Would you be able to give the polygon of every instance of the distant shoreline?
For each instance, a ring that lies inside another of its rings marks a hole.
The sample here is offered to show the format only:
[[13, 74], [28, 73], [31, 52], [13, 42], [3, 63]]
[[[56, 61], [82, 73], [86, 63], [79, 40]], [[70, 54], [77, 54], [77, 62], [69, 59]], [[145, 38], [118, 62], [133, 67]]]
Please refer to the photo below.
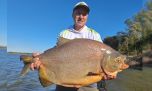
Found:
[[1, 50], [2, 49], [6, 49], [7, 47], [6, 46], [2, 46], [0, 45]]
[[8, 52], [6, 53], [14, 54], [18, 54], [27, 55], [31, 55], [32, 53], [20, 52]]
[[[17, 54], [28, 55], [33, 53], [21, 52], [8, 52], [7, 53], [13, 54]], [[0, 46], [0, 49], [6, 49], [7, 51], [7, 46]]]
[[27, 55], [31, 55], [33, 53], [29, 53], [19, 52], [8, 52], [6, 53], [14, 54], [18, 54]]

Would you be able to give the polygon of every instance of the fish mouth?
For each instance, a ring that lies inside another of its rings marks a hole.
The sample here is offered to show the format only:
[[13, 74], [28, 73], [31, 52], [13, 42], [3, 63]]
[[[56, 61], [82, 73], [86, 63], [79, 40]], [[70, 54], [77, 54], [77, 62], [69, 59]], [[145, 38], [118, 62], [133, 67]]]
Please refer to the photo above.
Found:
[[123, 70], [129, 68], [128, 61], [129, 61], [127, 57], [126, 56], [122, 56], [122, 57], [124, 61], [124, 64], [123, 62], [120, 68], [120, 70]]
[[123, 70], [129, 68], [129, 65], [127, 64], [123, 64], [120, 69], [121, 70]]
[[128, 57], [127, 56], [125, 62], [124, 60], [125, 64], [127, 64], [129, 66], [133, 65], [132, 64], [132, 59]]

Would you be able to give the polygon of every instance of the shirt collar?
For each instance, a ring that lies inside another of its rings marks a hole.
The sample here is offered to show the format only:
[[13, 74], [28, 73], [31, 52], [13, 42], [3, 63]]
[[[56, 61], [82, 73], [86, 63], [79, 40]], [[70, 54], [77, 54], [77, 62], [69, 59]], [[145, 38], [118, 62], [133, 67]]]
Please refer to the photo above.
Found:
[[86, 31], [88, 27], [86, 25], [79, 30], [80, 31], [75, 30], [73, 25], [69, 27], [70, 30], [75, 33], [81, 33], [86, 32]]

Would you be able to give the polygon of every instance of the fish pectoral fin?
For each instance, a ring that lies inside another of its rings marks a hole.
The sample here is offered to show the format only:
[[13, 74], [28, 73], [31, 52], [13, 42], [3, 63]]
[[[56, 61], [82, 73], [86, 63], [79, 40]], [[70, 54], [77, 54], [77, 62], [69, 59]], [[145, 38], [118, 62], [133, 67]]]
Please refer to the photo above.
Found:
[[24, 76], [29, 72], [30, 68], [30, 62], [29, 64], [25, 64], [20, 74], [22, 76]]
[[88, 72], [87, 76], [93, 76], [100, 75], [100, 73], [98, 73]]
[[45, 67], [42, 65], [40, 65], [39, 72], [39, 79], [42, 86], [45, 87], [49, 86], [49, 85], [53, 84], [49, 79], [48, 75], [47, 75]]
[[[91, 83], [91, 84], [99, 81], [103, 79], [101, 78], [104, 77], [100, 74], [91, 74], [93, 73], [89, 74], [86, 76], [84, 80], [85, 84], [89, 83]], [[89, 85], [90, 84], [88, 84], [88, 85]]]

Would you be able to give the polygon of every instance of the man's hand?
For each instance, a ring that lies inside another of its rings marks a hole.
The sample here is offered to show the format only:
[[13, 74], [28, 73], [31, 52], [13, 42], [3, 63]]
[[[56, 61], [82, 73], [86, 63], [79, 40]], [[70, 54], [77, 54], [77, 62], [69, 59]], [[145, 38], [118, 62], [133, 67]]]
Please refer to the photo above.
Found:
[[111, 80], [116, 78], [116, 76], [110, 75], [104, 75], [103, 80]]
[[40, 62], [38, 55], [39, 57], [40, 53], [34, 53], [32, 54], [34, 58], [33, 59], [33, 63], [31, 63], [30, 67], [32, 70], [37, 69], [39, 69], [40, 65], [42, 64], [41, 61]]

